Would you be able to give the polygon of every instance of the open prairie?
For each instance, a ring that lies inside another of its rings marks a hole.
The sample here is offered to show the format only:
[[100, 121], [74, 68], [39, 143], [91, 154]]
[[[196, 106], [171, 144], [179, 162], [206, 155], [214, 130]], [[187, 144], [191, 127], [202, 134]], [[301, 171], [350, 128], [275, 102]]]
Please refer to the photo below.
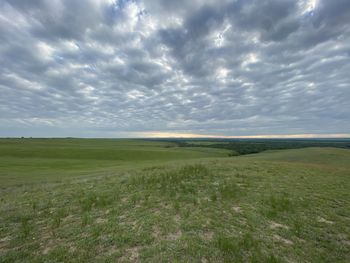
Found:
[[182, 160], [209, 157], [220, 157], [227, 156], [230, 151], [223, 149], [206, 148], [198, 147], [194, 148], [190, 147], [182, 148], [176, 147], [176, 144], [171, 142], [160, 142], [154, 141], [106, 139], [0, 139], [0, 177], [2, 185], [12, 184], [31, 183], [38, 181], [52, 181], [59, 180], [65, 177], [71, 178], [77, 176], [85, 175], [90, 175], [113, 172], [125, 168], [136, 168], [140, 166], [154, 165], [176, 160]]
[[221, 262], [350, 263], [350, 0], [208, 0], [186, 1], [156, 0], [0, 0], [0, 263], [117, 262]]
[[327, 262], [350, 262], [350, 151], [346, 149], [326, 148], [311, 148], [269, 151], [243, 156], [227, 157], [230, 152], [223, 149], [196, 147], [177, 147], [175, 143], [135, 140], [35, 139], [2, 139], [0, 145], [0, 262]]

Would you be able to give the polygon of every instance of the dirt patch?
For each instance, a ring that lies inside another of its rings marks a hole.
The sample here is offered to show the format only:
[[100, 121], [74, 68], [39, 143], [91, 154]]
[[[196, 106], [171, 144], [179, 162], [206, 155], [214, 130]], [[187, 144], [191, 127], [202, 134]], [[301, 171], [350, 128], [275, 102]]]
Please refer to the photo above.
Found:
[[126, 215], [122, 214], [124, 215], [120, 215], [118, 218], [121, 220], [125, 219], [126, 217]]
[[57, 246], [57, 244], [55, 242], [49, 241], [45, 246], [42, 251], [42, 254], [45, 255], [47, 254]]
[[342, 240], [341, 243], [345, 245], [350, 247], [350, 241], [348, 240]]
[[238, 221], [241, 225], [247, 225], [247, 220], [244, 218], [239, 218]]
[[45, 247], [42, 253], [44, 255], [48, 254], [51, 249], [50, 247]]
[[64, 223], [71, 222], [75, 220], [75, 217], [73, 215], [69, 215], [65, 217], [62, 219], [63, 224]]
[[135, 247], [131, 248], [126, 250], [126, 251], [128, 255], [128, 260], [130, 260], [130, 262], [140, 262], [139, 257], [139, 247]]
[[338, 234], [337, 236], [336, 234], [336, 239], [341, 243], [345, 245], [350, 247], [350, 243], [349, 239], [348, 239], [346, 234]]
[[318, 222], [323, 223], [330, 224], [334, 224], [334, 222], [329, 220], [324, 219], [326, 218], [318, 217], [317, 220]]
[[290, 240], [284, 238], [278, 235], [273, 235], [273, 239], [276, 241], [283, 243], [287, 245], [293, 245], [294, 243]]
[[204, 232], [202, 235], [202, 239], [208, 241], [212, 241], [213, 239], [214, 233], [211, 231], [207, 231], [209, 232]]
[[139, 228], [138, 221], [134, 220], [133, 221], [129, 221], [128, 224], [129, 225], [130, 225], [133, 230], [135, 230]]
[[154, 226], [153, 229], [152, 235], [155, 239], [159, 239], [161, 237], [161, 233], [160, 229], [156, 226]]
[[56, 240], [51, 238], [51, 239], [46, 240], [45, 243], [40, 243], [40, 244], [42, 247], [42, 254], [45, 255], [47, 254], [56, 247], [58, 246], [56, 245], [60, 243], [60, 240]]
[[288, 230], [289, 228], [288, 226], [274, 222], [272, 221], [270, 224], [270, 228], [273, 229], [284, 229]]
[[106, 255], [110, 256], [116, 253], [117, 251], [118, 253], [118, 250], [117, 246], [112, 246], [108, 248], [106, 252]]
[[237, 213], [241, 213], [242, 211], [240, 207], [238, 206], [233, 206], [232, 209]]
[[178, 223], [181, 221], [181, 216], [177, 214], [177, 215], [174, 216], [174, 220], [177, 224]]
[[157, 215], [157, 216], [161, 215], [162, 212], [161, 211], [159, 208], [156, 208], [152, 210], [153, 214]]
[[68, 247], [70, 252], [72, 253], [76, 251], [77, 250], [76, 246], [72, 243], [71, 244], [70, 242]]
[[6, 247], [8, 243], [11, 239], [10, 235], [9, 237], [8, 235], [7, 237], [5, 237], [1, 239], [0, 240], [0, 253], [1, 251], [5, 251], [7, 250]]
[[97, 218], [96, 221], [97, 224], [102, 224], [107, 222], [108, 220], [104, 218]]
[[306, 241], [304, 239], [297, 237], [296, 238], [299, 243], [305, 243]]
[[7, 242], [11, 240], [11, 237], [9, 236], [7, 236], [1, 239], [0, 240], [0, 244]]
[[166, 239], [170, 241], [175, 241], [179, 239], [180, 237], [181, 239], [182, 234], [181, 230], [178, 230], [177, 232], [169, 234]]

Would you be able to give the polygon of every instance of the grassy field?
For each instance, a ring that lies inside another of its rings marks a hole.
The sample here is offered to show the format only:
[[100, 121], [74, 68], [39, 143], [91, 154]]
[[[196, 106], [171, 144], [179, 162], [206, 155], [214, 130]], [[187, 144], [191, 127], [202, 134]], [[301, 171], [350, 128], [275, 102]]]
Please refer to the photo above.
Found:
[[[157, 142], [96, 140], [44, 140], [25, 142], [18, 140], [4, 141], [0, 145], [1, 174], [0, 207], [0, 262], [324, 262], [350, 262], [350, 151], [345, 149], [325, 148], [309, 148], [293, 150], [269, 151], [263, 153], [227, 158], [227, 152], [212, 150], [178, 148], [171, 144]], [[54, 180], [44, 178], [45, 173]]]
[[101, 139], [0, 139], [0, 179], [2, 185], [9, 185], [25, 183], [31, 183], [40, 181], [57, 180], [68, 177], [83, 176], [114, 172], [116, 170], [144, 167], [150, 165], [161, 164], [169, 161], [194, 159], [212, 157], [222, 157], [227, 156], [230, 152], [229, 150], [197, 147], [179, 148], [174, 143], [164, 142], [133, 140]]

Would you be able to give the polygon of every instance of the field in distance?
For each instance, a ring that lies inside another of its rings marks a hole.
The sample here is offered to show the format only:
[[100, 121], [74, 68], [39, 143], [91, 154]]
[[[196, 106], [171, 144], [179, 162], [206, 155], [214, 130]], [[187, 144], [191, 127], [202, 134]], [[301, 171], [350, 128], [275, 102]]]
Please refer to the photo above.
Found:
[[[161, 142], [93, 140], [65, 140], [57, 141], [53, 140], [1, 141], [0, 236], [0, 262], [324, 262], [350, 262], [350, 150], [333, 148], [310, 148], [267, 151], [256, 154], [228, 157], [226, 151], [212, 149], [177, 147], [171, 143]], [[46, 172], [48, 177], [60, 181], [43, 180]]]
[[0, 175], [1, 185], [17, 184], [24, 183], [31, 183], [39, 181], [58, 180], [67, 177], [82, 176], [113, 172], [116, 170], [135, 168], [143, 166], [160, 164], [171, 161], [178, 160], [184, 160], [213, 157], [221, 157], [229, 155], [230, 151], [225, 149], [220, 149], [197, 147], [177, 147], [177, 144], [170, 142], [144, 141], [140, 140], [105, 139], [0, 139]]

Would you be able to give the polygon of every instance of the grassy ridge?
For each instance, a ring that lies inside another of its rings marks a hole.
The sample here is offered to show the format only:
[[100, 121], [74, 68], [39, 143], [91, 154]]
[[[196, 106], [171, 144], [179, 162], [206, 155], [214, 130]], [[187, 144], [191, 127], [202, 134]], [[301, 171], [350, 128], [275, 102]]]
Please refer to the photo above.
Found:
[[163, 163], [131, 170], [116, 170], [112, 173], [80, 178], [68, 178], [58, 183], [45, 183], [29, 185], [3, 187], [0, 191], [0, 262], [178, 262], [349, 262], [350, 258], [350, 150], [326, 148], [308, 148], [296, 150], [275, 151], [232, 158], [211, 158]]
[[298, 149], [293, 149], [286, 151], [281, 150], [275, 151], [267, 151], [262, 153], [250, 155], [242, 156], [242, 158], [252, 158], [255, 160], [261, 160], [283, 162], [288, 162], [299, 163], [305, 165], [314, 166], [318, 166], [331, 169], [350, 169], [350, 163], [349, 154], [350, 150], [345, 149], [329, 148], [306, 148], [302, 150]]

